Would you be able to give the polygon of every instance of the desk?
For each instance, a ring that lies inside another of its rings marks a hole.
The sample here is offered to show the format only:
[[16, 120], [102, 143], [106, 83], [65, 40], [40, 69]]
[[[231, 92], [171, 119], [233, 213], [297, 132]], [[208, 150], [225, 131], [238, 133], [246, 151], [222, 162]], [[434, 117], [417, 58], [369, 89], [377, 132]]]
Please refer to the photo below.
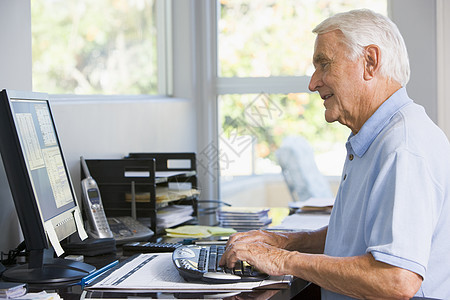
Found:
[[[166, 292], [162, 293], [151, 292], [147, 293], [129, 293], [117, 292], [113, 293], [109, 292], [87, 291], [83, 291], [80, 285], [76, 285], [51, 289], [47, 289], [47, 291], [55, 291], [64, 299], [70, 299], [117, 298], [150, 298], [198, 299], [209, 298], [214, 297], [224, 299], [245, 299], [249, 298], [256, 299], [273, 299], [278, 300], [290, 299], [296, 296], [304, 290], [309, 284], [307, 281], [297, 278], [292, 283], [289, 288], [276, 290], [257, 290], [250, 292], [246, 292], [226, 293], [218, 295], [217, 293], [182, 293], [178, 292], [170, 293]], [[117, 259], [122, 260], [126, 258], [120, 255], [121, 251], [119, 247], [117, 254], [104, 255], [93, 257], [85, 257], [85, 262], [100, 268]], [[30, 291], [36, 292], [42, 290], [42, 288], [36, 289]]]
[[[296, 278], [288, 289], [272, 290], [256, 290], [251, 292], [231, 293], [122, 293], [100, 292], [93, 292], [89, 291], [84, 294], [85, 299], [97, 298], [95, 299], [104, 298], [127, 298], [132, 297], [133, 299], [146, 298], [165, 298], [188, 299], [206, 299], [217, 298], [230, 300], [235, 299], [261, 299], [284, 300], [293, 298], [303, 291], [309, 284], [309, 282]], [[65, 296], [62, 293], [61, 296]]]
[[[82, 297], [87, 299], [96, 298], [125, 298], [129, 297], [138, 298], [181, 298], [185, 299], [202, 298], [210, 298], [212, 297], [211, 293], [182, 293], [178, 292], [174, 293], [130, 293], [90, 292], [83, 291], [79, 285], [56, 289], [57, 291], [63, 299], [79, 299]], [[309, 284], [307, 281], [297, 278], [292, 283], [290, 287], [286, 289], [274, 290], [257, 290], [250, 292], [242, 292], [238, 294], [221, 294], [220, 298], [229, 299], [245, 298], [262, 299], [290, 299], [302, 293]], [[98, 269], [117, 259], [122, 260], [127, 258], [121, 255], [123, 254], [119, 245], [117, 253], [92, 257], [85, 257], [85, 262], [94, 266]], [[321, 223], [324, 222], [323, 216], [316, 219]], [[306, 220], [304, 215], [301, 219]], [[301, 224], [300, 226], [304, 226], [306, 224]], [[304, 298], [308, 300], [312, 298]]]
[[214, 297], [217, 298], [230, 300], [235, 299], [261, 299], [282, 300], [291, 299], [299, 295], [310, 283], [296, 277], [289, 289], [277, 290], [259, 290], [251, 292], [233, 293], [225, 293], [221, 294], [213, 293], [170, 293], [122, 293], [100, 292], [83, 292], [80, 286], [70, 287], [58, 290], [59, 295], [65, 300], [80, 299], [81, 295], [85, 299], [92, 299], [113, 298], [118, 299], [122, 298], [145, 299], [169, 298], [178, 299], [210, 299]]
[[[178, 292], [170, 293], [167, 292], [163, 293], [150, 292], [146, 293], [134, 293], [112, 292], [86, 291], [82, 291], [81, 286], [72, 286], [58, 289], [57, 291], [62, 298], [67, 299], [78, 299], [82, 298], [87, 299], [114, 298], [118, 299], [123, 298], [134, 298], [138, 299], [161, 298], [188, 299], [218, 298], [231, 300], [234, 299], [245, 299], [249, 298], [256, 299], [268, 299], [281, 300], [290, 299], [301, 293], [310, 283], [299, 278], [295, 278], [290, 287], [286, 289], [272, 290], [257, 290], [250, 292], [221, 293], [182, 293]], [[96, 258], [86, 258], [87, 263], [94, 264]], [[100, 260], [106, 261], [103, 256]]]

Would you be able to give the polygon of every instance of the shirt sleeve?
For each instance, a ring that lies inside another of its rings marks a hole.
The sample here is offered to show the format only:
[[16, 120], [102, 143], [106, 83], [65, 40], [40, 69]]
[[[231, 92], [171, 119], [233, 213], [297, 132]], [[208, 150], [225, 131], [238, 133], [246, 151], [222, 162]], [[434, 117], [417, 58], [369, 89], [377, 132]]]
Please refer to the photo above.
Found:
[[366, 243], [368, 247], [366, 251], [371, 253], [376, 260], [414, 272], [425, 278], [426, 269], [430, 253], [432, 237], [436, 221], [437, 209], [436, 197], [433, 191], [435, 187], [431, 174], [427, 168], [426, 160], [406, 150], [400, 150], [390, 155], [383, 164], [373, 186], [368, 203], [366, 219], [364, 226]]

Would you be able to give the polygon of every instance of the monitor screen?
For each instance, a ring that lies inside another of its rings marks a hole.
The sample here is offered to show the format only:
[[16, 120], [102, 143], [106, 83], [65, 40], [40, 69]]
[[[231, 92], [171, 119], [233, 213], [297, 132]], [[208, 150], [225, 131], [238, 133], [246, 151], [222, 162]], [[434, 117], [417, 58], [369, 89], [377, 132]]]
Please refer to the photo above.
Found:
[[3, 279], [37, 284], [66, 282], [77, 280], [96, 268], [86, 265], [70, 265], [64, 260], [53, 260], [53, 255], [48, 255], [48, 251], [55, 251], [58, 256], [64, 252], [59, 242], [77, 231], [82, 239], [87, 237], [82, 224], [80, 212], [58, 137], [47, 94], [27, 92], [8, 91], [4, 90], [0, 92], [0, 149], [3, 162], [28, 252], [28, 264], [10, 269], [3, 273]]
[[39, 205], [43, 220], [47, 221], [53, 217], [76, 206], [73, 193], [70, 184], [69, 179], [55, 131], [47, 102], [42, 100], [11, 99], [12, 108], [19, 139], [21, 144], [34, 192]]

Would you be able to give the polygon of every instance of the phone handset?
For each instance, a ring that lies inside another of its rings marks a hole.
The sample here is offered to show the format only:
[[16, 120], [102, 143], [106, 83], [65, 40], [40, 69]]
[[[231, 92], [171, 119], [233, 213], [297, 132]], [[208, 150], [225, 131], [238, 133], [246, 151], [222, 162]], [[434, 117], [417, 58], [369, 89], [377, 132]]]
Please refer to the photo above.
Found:
[[91, 176], [86, 163], [82, 155], [80, 158], [83, 170], [86, 177], [81, 182], [82, 195], [85, 212], [88, 217], [89, 227], [88, 234], [95, 238], [112, 238], [113, 234], [109, 226], [103, 207], [99, 189], [97, 183]]

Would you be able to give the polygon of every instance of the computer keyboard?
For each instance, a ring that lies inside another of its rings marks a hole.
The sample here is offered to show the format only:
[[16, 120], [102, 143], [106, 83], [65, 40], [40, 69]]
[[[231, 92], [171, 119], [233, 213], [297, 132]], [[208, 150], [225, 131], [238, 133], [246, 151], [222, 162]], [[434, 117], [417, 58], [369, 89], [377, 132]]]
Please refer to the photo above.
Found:
[[179, 247], [183, 245], [179, 243], [168, 243], [146, 242], [131, 242], [133, 243], [128, 243], [123, 245], [122, 247], [123, 253], [125, 256], [129, 256], [133, 255], [137, 253], [153, 253], [168, 252], [172, 252]]
[[260, 281], [266, 279], [268, 275], [260, 272], [246, 262], [239, 261], [234, 268], [220, 267], [218, 263], [225, 250], [225, 246], [220, 246], [214, 245], [208, 246], [190, 245], [186, 245], [178, 248], [173, 252], [172, 257], [173, 262], [180, 275], [187, 281], [201, 281], [211, 283], [232, 283], [239, 282]]

